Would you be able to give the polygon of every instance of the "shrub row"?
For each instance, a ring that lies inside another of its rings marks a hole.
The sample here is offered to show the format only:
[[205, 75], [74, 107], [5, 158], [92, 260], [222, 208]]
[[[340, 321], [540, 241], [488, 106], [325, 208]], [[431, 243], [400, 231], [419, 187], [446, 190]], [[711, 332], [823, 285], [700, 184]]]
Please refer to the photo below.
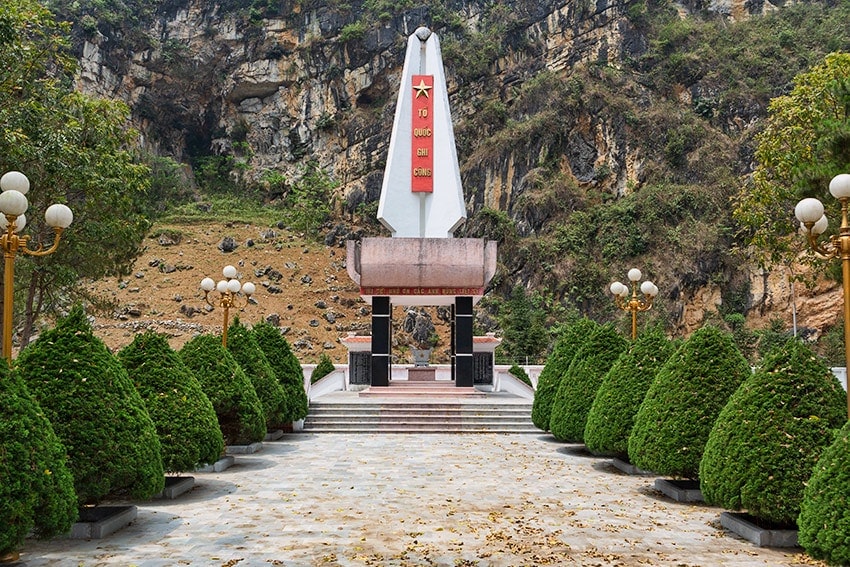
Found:
[[267, 323], [249, 331], [236, 320], [228, 332], [232, 338], [226, 350], [217, 336], [201, 335], [188, 342], [179, 353], [172, 350], [164, 336], [151, 332], [141, 333], [115, 356], [94, 334], [82, 308], [78, 306], [20, 353], [13, 370], [0, 363], [0, 504], [0, 557], [14, 552], [29, 533], [46, 537], [68, 532], [80, 509], [108, 498], [149, 499], [163, 490], [165, 472], [187, 471], [218, 460], [226, 444], [260, 441], [270, 427], [305, 417], [308, 409], [300, 365], [280, 332]]
[[[552, 406], [549, 426], [558, 439], [584, 442], [592, 453], [628, 457], [635, 466], [669, 477], [699, 479], [705, 502], [733, 510], [744, 510], [759, 521], [781, 525], [799, 524], [799, 543], [814, 557], [835, 564], [850, 565], [850, 427], [847, 420], [846, 393], [832, 372], [812, 350], [794, 338], [768, 352], [757, 369], [751, 370], [729, 334], [706, 326], [677, 347], [657, 331], [645, 333], [610, 366], [608, 362], [618, 346], [602, 327], [584, 340], [577, 336], [571, 340], [579, 347], [568, 369], [564, 371]], [[607, 364], [609, 368], [595, 391], [594, 384]], [[544, 369], [556, 367], [554, 352]], [[594, 400], [585, 413], [588, 396]]]

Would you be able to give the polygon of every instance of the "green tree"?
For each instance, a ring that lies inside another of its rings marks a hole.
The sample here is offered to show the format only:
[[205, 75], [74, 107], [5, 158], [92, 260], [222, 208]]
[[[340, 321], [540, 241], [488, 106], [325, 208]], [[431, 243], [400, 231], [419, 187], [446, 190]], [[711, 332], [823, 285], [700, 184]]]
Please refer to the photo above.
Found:
[[45, 332], [18, 356], [17, 366], [29, 390], [42, 408], [68, 452], [69, 461], [79, 505], [93, 504], [108, 496], [144, 499], [152, 497], [164, 488], [164, 476], [160, 444], [155, 427], [139, 394], [121, 363], [112, 355], [102, 341], [95, 336], [82, 308], [78, 305], [52, 329]]
[[587, 417], [599, 387], [604, 377], [619, 357], [628, 347], [628, 341], [617, 332], [611, 323], [601, 326], [585, 341], [574, 357], [562, 379], [552, 406], [550, 421], [551, 432], [559, 440], [570, 442], [584, 442], [584, 434]]
[[291, 421], [297, 421], [306, 417], [308, 410], [308, 401], [304, 384], [304, 375], [301, 365], [293, 352], [288, 342], [279, 329], [266, 322], [260, 322], [252, 327], [252, 331], [260, 347], [274, 370], [278, 380], [285, 390], [287, 402], [287, 409], [286, 420]]
[[197, 378], [168, 343], [165, 337], [152, 331], [135, 335], [132, 343], [119, 351], [118, 356], [143, 399], [156, 428], [160, 440], [164, 470], [168, 472], [192, 471], [199, 466], [215, 462], [224, 451], [224, 443], [213, 406], [202, 390]]
[[331, 199], [333, 192], [337, 184], [327, 172], [319, 166], [317, 162], [310, 160], [302, 169], [298, 178], [291, 182], [283, 199], [282, 207], [288, 223], [294, 230], [304, 232], [308, 234], [318, 235], [318, 229], [329, 219], [332, 212]]
[[194, 373], [215, 410], [224, 440], [226, 445], [245, 444], [261, 441], [267, 432], [263, 408], [250, 380], [233, 356], [221, 343], [221, 339], [211, 335], [198, 335], [184, 345], [179, 352], [183, 361]]
[[0, 557], [15, 553], [32, 530], [40, 537], [49, 537], [68, 532], [77, 517], [77, 499], [74, 490], [73, 477], [67, 466], [65, 449], [42, 410], [31, 396], [17, 374], [11, 373], [6, 364], [0, 364], [0, 464], [0, 526]]
[[628, 443], [629, 462], [640, 468], [668, 476], [693, 479], [698, 477], [700, 461], [709, 435], [718, 415], [725, 405], [729, 397], [751, 373], [749, 365], [735, 345], [730, 334], [707, 325], [691, 335], [660, 369], [652, 383], [636, 415]]
[[589, 411], [584, 433], [584, 442], [591, 453], [617, 456], [627, 458], [628, 452], [628, 440], [634, 421], [634, 417], [658, 371], [675, 350], [676, 344], [666, 338], [660, 328], [642, 333], [618, 359], [604, 377]]
[[539, 377], [532, 408], [532, 420], [535, 426], [544, 431], [548, 432], [552, 406], [563, 376], [566, 372], [576, 353], [581, 347], [584, 342], [599, 327], [593, 320], [582, 318], [566, 327], [558, 338], [552, 353], [548, 358]]
[[58, 24], [47, 10], [34, 0], [10, 0], [0, 5], [0, 88], [0, 171], [19, 170], [30, 178], [32, 188], [27, 196], [30, 202], [26, 232], [36, 241], [52, 241], [52, 230], [46, 227], [41, 215], [52, 202], [64, 202], [74, 211], [75, 223], [65, 232], [58, 253], [42, 257], [18, 255], [16, 274], [19, 305], [25, 305], [22, 344], [27, 345], [33, 322], [40, 313], [56, 306], [63, 292], [72, 295], [81, 291], [73, 285], [80, 277], [96, 278], [126, 270], [130, 261], [136, 254], [148, 222], [138, 213], [138, 205], [145, 197], [150, 169], [137, 162], [131, 150], [138, 136], [128, 125], [129, 111], [124, 103], [90, 98], [72, 90], [73, 60], [67, 55], [69, 25]]
[[794, 86], [790, 93], [773, 99], [768, 108], [768, 119], [764, 129], [757, 137], [756, 165], [751, 182], [738, 194], [733, 216], [740, 226], [745, 243], [750, 246], [755, 259], [768, 266], [793, 257], [799, 248], [788, 237], [798, 229], [792, 212], [797, 201], [805, 197], [819, 197], [832, 212], [831, 218], [838, 219], [836, 200], [827, 196], [828, 183], [834, 175], [848, 170], [850, 166], [850, 125], [848, 113], [850, 106], [850, 53], [831, 53], [809, 71], [794, 78]]
[[850, 420], [842, 427], [831, 444], [822, 453], [804, 490], [797, 523], [799, 528], [799, 543], [812, 557], [826, 560], [832, 565], [850, 565], [850, 483]]
[[272, 430], [281, 426], [286, 419], [287, 409], [287, 403], [286, 394], [275, 373], [252, 332], [242, 324], [238, 318], [234, 319], [228, 330], [228, 338], [227, 349], [241, 367], [252, 383], [263, 408], [267, 429]]
[[499, 348], [503, 357], [507, 357], [511, 362], [523, 362], [527, 360], [536, 360], [546, 349], [549, 343], [549, 338], [545, 324], [545, 311], [539, 306], [539, 298], [529, 297], [524, 287], [518, 284], [513, 289], [510, 296], [503, 304], [498, 317], [502, 330], [502, 342]]
[[803, 490], [822, 451], [832, 442], [834, 433], [847, 419], [844, 392], [836, 377], [810, 349], [797, 339], [791, 339], [764, 359], [760, 368], [737, 389], [719, 415], [708, 438], [699, 468], [700, 485], [705, 502], [734, 510], [745, 509], [752, 516], [778, 524], [793, 524], [799, 514]]

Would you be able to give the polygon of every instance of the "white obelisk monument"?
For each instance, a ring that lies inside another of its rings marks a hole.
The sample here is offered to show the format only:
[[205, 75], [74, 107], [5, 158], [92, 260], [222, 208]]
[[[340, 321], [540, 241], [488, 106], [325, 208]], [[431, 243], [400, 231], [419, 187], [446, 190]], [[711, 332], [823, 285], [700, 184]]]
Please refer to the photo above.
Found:
[[377, 216], [383, 225], [396, 237], [441, 238], [451, 237], [454, 231], [466, 218], [465, 208], [448, 95], [438, 36], [425, 27], [420, 27], [409, 37], [401, 81]]
[[458, 387], [473, 391], [473, 306], [482, 296], [496, 269], [496, 242], [470, 238], [453, 238], [453, 232], [466, 220], [466, 215], [445, 78], [438, 37], [426, 28], [420, 27], [409, 37], [378, 210], [378, 219], [391, 233], [391, 238], [365, 238], [358, 242], [347, 241], [347, 272], [360, 288], [360, 294], [372, 307], [372, 335], [369, 373], [372, 387], [389, 386], [391, 373], [391, 333], [392, 305], [452, 305], [452, 377]]

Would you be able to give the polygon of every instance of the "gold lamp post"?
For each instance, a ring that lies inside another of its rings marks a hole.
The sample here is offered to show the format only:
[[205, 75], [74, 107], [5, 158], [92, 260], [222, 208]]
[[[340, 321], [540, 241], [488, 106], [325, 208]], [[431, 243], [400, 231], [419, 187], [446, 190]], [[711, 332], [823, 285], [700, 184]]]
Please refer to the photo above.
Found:
[[12, 358], [12, 334], [14, 303], [14, 263], [17, 254], [36, 256], [43, 256], [51, 254], [57, 249], [62, 233], [73, 221], [73, 213], [66, 205], [56, 204], [49, 206], [45, 213], [45, 221], [54, 231], [54, 240], [52, 245], [46, 250], [40, 242], [34, 250], [28, 247], [30, 236], [17, 234], [27, 225], [25, 213], [28, 207], [28, 201], [25, 195], [29, 191], [30, 183], [26, 176], [18, 171], [9, 171], [0, 178], [0, 232], [0, 240], [4, 253], [3, 331], [2, 347], [3, 355], [11, 366]]
[[[200, 286], [205, 294], [205, 300], [208, 305], [215, 307], [208, 294], [215, 289], [220, 295], [217, 305], [222, 308], [224, 313], [223, 322], [222, 344], [226, 349], [228, 329], [229, 313], [230, 308], [241, 308], [248, 304], [248, 300], [256, 291], [255, 284], [248, 282], [241, 284], [237, 278], [237, 270], [233, 265], [228, 265], [223, 268], [224, 279], [217, 282], [208, 277], [201, 281]], [[245, 296], [240, 303], [239, 298], [240, 291]]]
[[[801, 223], [801, 230], [807, 238], [810, 248], [819, 259], [841, 259], [842, 267], [844, 310], [845, 372], [845, 381], [850, 370], [850, 224], [848, 220], [848, 204], [850, 200], [850, 174], [839, 174], [832, 179], [829, 185], [830, 194], [840, 201], [842, 218], [838, 233], [829, 237], [824, 243], [818, 241], [819, 236], [825, 232], [828, 227], [828, 221], [824, 213], [824, 205], [816, 198], [807, 198], [799, 201], [795, 208], [795, 215]], [[850, 417], [850, 386], [847, 386], [847, 403], [848, 417]]]
[[648, 280], [643, 282], [640, 286], [640, 290], [644, 296], [644, 300], [638, 297], [638, 282], [641, 278], [642, 274], [640, 270], [636, 268], [631, 268], [627, 275], [631, 283], [631, 289], [626, 285], [618, 281], [613, 282], [610, 286], [610, 291], [614, 296], [617, 307], [625, 311], [631, 312], [632, 324], [631, 328], [633, 341], [637, 336], [637, 313], [650, 310], [652, 306], [654, 298], [658, 293], [658, 289], [653, 282]]

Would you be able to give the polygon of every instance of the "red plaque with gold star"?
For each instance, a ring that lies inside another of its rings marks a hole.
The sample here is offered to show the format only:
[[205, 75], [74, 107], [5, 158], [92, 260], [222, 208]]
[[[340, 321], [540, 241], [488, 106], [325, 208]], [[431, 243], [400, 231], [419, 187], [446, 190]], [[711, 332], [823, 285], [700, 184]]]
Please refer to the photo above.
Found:
[[434, 127], [433, 108], [434, 94], [433, 96], [434, 79], [433, 75], [412, 75], [413, 96], [412, 115], [412, 154], [411, 169], [412, 181], [411, 188], [412, 192], [433, 192], [433, 131]]

